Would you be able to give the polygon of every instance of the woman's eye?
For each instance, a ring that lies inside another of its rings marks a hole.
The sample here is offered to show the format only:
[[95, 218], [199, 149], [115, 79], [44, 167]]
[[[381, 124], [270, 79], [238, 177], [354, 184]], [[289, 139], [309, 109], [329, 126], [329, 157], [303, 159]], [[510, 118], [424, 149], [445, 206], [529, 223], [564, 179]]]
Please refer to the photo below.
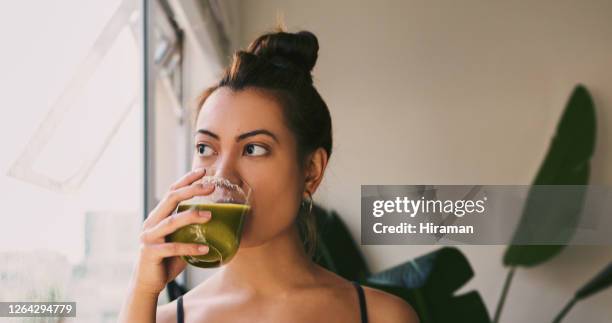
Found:
[[249, 144], [245, 146], [245, 152], [254, 156], [261, 156], [266, 154], [268, 150], [264, 147], [260, 145], [253, 144]]
[[[213, 152], [212, 151], [208, 145], [203, 144], [199, 144], [195, 147], [197, 147], [198, 154], [202, 156], [211, 156], [209, 155]], [[205, 148], [209, 148], [208, 150]], [[211, 152], [207, 152], [210, 151], [211, 151]]]

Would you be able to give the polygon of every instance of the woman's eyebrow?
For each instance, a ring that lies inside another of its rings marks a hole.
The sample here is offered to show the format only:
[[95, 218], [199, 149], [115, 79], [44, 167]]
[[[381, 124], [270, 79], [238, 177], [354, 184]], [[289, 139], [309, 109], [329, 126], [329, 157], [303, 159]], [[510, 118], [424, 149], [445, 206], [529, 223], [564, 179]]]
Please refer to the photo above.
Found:
[[[278, 143], [278, 139], [276, 135], [270, 131], [265, 129], [257, 129], [241, 134], [236, 137], [236, 142], [237, 142], [248, 137], [254, 136], [259, 134], [263, 134], [268, 136]], [[198, 129], [197, 132], [203, 134], [210, 136], [218, 140], [219, 140], [219, 136], [216, 134], [206, 129]]]
[[219, 140], [219, 136], [216, 134], [208, 130], [204, 129], [199, 129], [198, 128], [197, 133], [199, 133], [210, 136], [218, 140]]

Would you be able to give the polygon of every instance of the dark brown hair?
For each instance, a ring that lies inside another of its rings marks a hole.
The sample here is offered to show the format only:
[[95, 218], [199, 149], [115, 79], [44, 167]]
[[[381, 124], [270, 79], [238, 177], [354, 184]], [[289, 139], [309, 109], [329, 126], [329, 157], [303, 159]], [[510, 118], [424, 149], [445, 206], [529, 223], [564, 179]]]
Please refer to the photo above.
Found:
[[[246, 50], [240, 50], [233, 53], [232, 61], [219, 82], [203, 91], [198, 100], [193, 121], [197, 120], [197, 115], [207, 98], [218, 88], [227, 87], [235, 91], [250, 89], [256, 90], [275, 99], [283, 109], [283, 115], [289, 129], [295, 137], [297, 144], [297, 161], [300, 169], [304, 169], [307, 157], [319, 147], [324, 148], [329, 159], [332, 152], [332, 124], [328, 107], [314, 86], [311, 72], [317, 60], [319, 47], [317, 37], [309, 31], [300, 31], [296, 33], [289, 33], [277, 26], [275, 31], [263, 34], [253, 41]], [[309, 202], [305, 202], [305, 207], [301, 207], [296, 221], [306, 253], [312, 258], [316, 248], [317, 233], [314, 215], [308, 215]]]

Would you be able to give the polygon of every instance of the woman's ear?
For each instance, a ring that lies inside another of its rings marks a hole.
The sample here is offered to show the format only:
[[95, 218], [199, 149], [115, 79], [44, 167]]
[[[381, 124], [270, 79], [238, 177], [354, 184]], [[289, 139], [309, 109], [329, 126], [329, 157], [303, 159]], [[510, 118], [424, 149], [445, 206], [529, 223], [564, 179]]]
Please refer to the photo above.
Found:
[[320, 147], [314, 151], [307, 160], [306, 165], [305, 190], [309, 192], [313, 195], [321, 182], [323, 178], [324, 173], [328, 160], [327, 152], [322, 148]]

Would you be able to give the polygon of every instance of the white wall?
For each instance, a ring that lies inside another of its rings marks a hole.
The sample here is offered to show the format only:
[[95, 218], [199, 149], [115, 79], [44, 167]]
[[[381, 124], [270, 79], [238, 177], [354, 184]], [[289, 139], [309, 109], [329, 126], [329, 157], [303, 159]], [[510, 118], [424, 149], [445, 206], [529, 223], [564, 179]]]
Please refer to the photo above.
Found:
[[[594, 96], [598, 117], [598, 138], [592, 173], [592, 184], [612, 184], [612, 135], [612, 1], [437, 1], [298, 1], [244, 0], [242, 10], [242, 47], [274, 25], [277, 9], [283, 10], [290, 31], [305, 29], [315, 32], [320, 42], [319, 60], [314, 71], [316, 85], [331, 109], [334, 131], [334, 150], [323, 186], [314, 196], [315, 200], [343, 215], [355, 237], [360, 237], [360, 184], [530, 184], [543, 158], [565, 103], [574, 85], [582, 81]], [[517, 271], [502, 318], [502, 322], [549, 322], [574, 291], [612, 259], [612, 247], [572, 247], [550, 262], [537, 268]], [[460, 249], [465, 252], [477, 275], [462, 291], [478, 288], [490, 311], [494, 310], [507, 271], [500, 265], [504, 246], [465, 246]], [[437, 246], [364, 246], [363, 250], [374, 270], [380, 270], [433, 250]], [[610, 322], [612, 318], [612, 288], [576, 305], [564, 322]]]

